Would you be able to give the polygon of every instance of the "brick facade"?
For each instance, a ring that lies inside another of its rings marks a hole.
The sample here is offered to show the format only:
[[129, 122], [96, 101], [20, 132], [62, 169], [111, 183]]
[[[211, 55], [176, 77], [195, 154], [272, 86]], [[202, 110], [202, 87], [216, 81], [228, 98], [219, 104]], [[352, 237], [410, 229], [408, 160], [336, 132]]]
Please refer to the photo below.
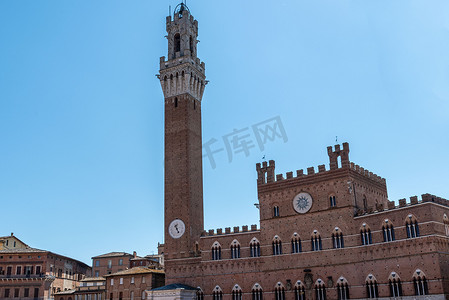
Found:
[[101, 277], [105, 275], [114, 273], [125, 270], [130, 267], [130, 261], [134, 256], [131, 254], [124, 252], [111, 252], [93, 257], [92, 258], [92, 275], [95, 277]]
[[78, 286], [80, 280], [91, 274], [91, 268], [85, 264], [76, 260], [47, 251], [28, 247], [9, 250], [0, 250], [0, 299], [16, 298], [33, 299], [52, 299], [55, 293], [72, 289]]
[[106, 281], [106, 299], [132, 300], [143, 299], [145, 296], [145, 290], [149, 290], [155, 288], [163, 286], [165, 283], [165, 276], [164, 271], [160, 270], [151, 269], [144, 267], [135, 267], [130, 269], [112, 274], [105, 275]]

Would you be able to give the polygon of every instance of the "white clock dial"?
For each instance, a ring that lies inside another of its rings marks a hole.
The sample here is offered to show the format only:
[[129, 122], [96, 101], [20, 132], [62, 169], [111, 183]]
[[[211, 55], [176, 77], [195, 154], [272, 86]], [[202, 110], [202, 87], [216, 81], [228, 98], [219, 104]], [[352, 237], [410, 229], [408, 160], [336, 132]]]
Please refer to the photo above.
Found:
[[303, 214], [307, 212], [311, 209], [313, 202], [311, 195], [305, 192], [302, 192], [295, 196], [293, 200], [293, 206], [296, 212]]
[[185, 230], [185, 225], [183, 221], [179, 219], [174, 219], [170, 224], [168, 230], [171, 237], [175, 239], [179, 238], [184, 234]]

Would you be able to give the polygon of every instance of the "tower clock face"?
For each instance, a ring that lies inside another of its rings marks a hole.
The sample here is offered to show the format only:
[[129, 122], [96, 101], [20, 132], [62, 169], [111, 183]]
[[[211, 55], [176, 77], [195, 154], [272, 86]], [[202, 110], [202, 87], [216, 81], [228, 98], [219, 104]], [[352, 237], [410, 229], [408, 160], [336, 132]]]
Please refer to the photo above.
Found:
[[183, 221], [179, 219], [174, 219], [170, 224], [168, 230], [171, 237], [175, 239], [179, 238], [184, 234], [185, 230], [185, 225]]
[[305, 192], [302, 192], [295, 196], [293, 200], [293, 206], [296, 212], [302, 214], [306, 213], [311, 209], [313, 202], [311, 195]]

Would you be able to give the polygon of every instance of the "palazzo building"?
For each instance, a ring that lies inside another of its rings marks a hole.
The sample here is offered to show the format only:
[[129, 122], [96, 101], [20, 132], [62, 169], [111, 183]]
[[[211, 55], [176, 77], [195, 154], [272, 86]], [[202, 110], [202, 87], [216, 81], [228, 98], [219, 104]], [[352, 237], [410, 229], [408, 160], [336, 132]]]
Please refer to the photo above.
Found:
[[[161, 57], [159, 78], [163, 89], [165, 105], [165, 242], [164, 256], [167, 287], [159, 289], [157, 293], [148, 293], [148, 297], [172, 299], [175, 294], [169, 287], [183, 291], [197, 289], [196, 296], [199, 300], [214, 300], [271, 299], [275, 300], [334, 299], [449, 299], [449, 201], [429, 194], [400, 200], [398, 205], [388, 199], [386, 180], [349, 160], [349, 143], [326, 148], [330, 164], [276, 175], [274, 160], [256, 165], [260, 221], [260, 225], [237, 226], [205, 231], [203, 221], [201, 112], [203, 91], [206, 85], [205, 65], [197, 56], [198, 23], [184, 4], [179, 4], [173, 15], [166, 18], [168, 57]], [[178, 297], [189, 298], [192, 293], [179, 292]]]
[[53, 299], [56, 293], [70, 290], [78, 286], [80, 281], [87, 276], [91, 276], [91, 268], [85, 264], [77, 260], [48, 251], [30, 247], [12, 234], [10, 236], [0, 237], [0, 242], [3, 241], [4, 247], [0, 249], [0, 299]]

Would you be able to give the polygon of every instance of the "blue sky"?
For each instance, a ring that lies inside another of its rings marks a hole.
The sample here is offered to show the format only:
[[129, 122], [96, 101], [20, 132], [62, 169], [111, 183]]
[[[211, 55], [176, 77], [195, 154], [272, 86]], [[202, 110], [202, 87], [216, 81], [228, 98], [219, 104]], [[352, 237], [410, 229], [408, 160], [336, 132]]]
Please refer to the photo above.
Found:
[[[224, 136], [279, 115], [289, 141], [278, 139], [265, 143], [265, 149], [251, 148], [249, 154], [235, 153], [230, 163], [225, 151], [216, 154], [216, 168], [212, 168], [208, 160], [204, 160], [205, 229], [258, 224], [257, 197], [255, 164], [265, 158], [276, 160], [276, 172], [281, 173], [328, 163], [326, 147], [338, 142], [350, 142], [350, 159], [387, 179], [390, 201], [430, 192], [449, 199], [449, 117], [449, 1], [220, 1], [190, 0], [187, 4], [199, 23], [198, 55], [206, 64], [206, 73], [209, 83], [203, 97], [203, 142], [215, 138], [222, 147]], [[0, 1], [0, 163], [1, 235], [13, 233], [31, 246], [49, 250], [76, 258], [90, 264], [92, 256], [111, 251], [137, 251], [140, 255], [155, 253], [157, 244], [163, 240], [163, 95], [157, 78], [159, 57], [166, 55], [165, 20], [169, 5], [175, 6], [178, 2], [140, 0], [14, 1]]]

